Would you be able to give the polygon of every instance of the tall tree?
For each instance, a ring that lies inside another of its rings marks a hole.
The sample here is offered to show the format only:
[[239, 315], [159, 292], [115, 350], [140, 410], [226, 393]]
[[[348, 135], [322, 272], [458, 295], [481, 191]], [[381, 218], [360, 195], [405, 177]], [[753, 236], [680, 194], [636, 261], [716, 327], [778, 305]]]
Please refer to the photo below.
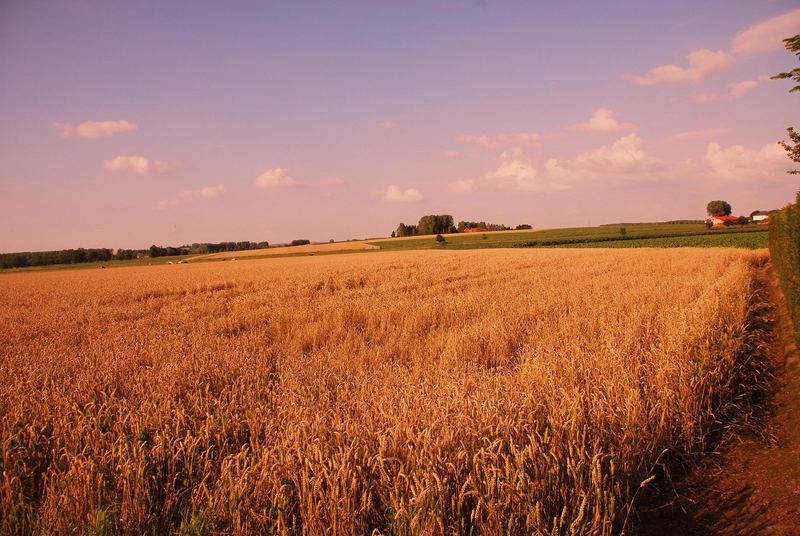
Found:
[[[787, 130], [789, 137], [789, 141], [781, 141], [779, 142], [786, 151], [788, 156], [792, 161], [800, 163], [800, 132], [795, 131], [794, 127], [788, 127]], [[800, 68], [795, 68], [789, 71], [780, 73], [772, 77], [772, 79], [791, 79], [798, 83], [789, 92], [800, 92]], [[798, 34], [783, 40], [788, 51], [798, 56], [798, 60], [800, 60], [800, 34]], [[786, 171], [791, 174], [799, 174], [800, 170], [796, 169], [791, 169]]]
[[419, 234], [435, 234], [450, 233], [454, 228], [453, 217], [450, 215], [425, 215], [419, 220], [418, 227]]
[[732, 208], [730, 204], [723, 200], [715, 200], [708, 203], [707, 208], [707, 212], [709, 216], [726, 216], [731, 214]]
[[418, 234], [417, 226], [413, 225], [407, 225], [400, 223], [395, 233], [397, 237], [404, 237], [413, 235]]

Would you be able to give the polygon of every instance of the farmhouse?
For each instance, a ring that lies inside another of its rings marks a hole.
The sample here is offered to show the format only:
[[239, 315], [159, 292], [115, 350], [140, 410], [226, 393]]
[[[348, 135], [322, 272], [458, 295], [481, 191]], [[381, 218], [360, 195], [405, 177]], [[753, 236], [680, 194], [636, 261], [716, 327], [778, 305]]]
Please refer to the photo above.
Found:
[[708, 221], [715, 227], [720, 227], [724, 226], [726, 221], [729, 221], [733, 223], [737, 221], [738, 217], [734, 216], [711, 216]]
[[769, 212], [765, 211], [758, 210], [751, 213], [750, 216], [751, 221], [755, 223], [768, 223], [769, 219]]

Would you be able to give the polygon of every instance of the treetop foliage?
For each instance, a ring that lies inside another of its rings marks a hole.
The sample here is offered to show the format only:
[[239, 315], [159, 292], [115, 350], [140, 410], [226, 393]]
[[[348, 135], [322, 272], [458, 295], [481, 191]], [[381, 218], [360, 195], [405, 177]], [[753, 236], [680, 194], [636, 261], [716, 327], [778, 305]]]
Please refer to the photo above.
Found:
[[[790, 89], [790, 92], [795, 92], [800, 91], [800, 68], [795, 68], [789, 71], [779, 73], [771, 77], [771, 79], [792, 79], [799, 84]], [[800, 61], [800, 34], [784, 39], [785, 47], [788, 51], [797, 55]]]
[[[790, 140], [789, 142], [783, 140], [778, 143], [786, 150], [788, 156], [792, 161], [800, 163], [800, 133], [796, 132], [793, 127], [788, 127], [787, 130]], [[790, 92], [800, 91], [800, 68], [795, 68], [789, 71], [780, 73], [770, 78], [773, 79], [792, 79], [799, 84], [791, 88]], [[797, 55], [800, 61], [800, 34], [784, 39], [785, 46], [788, 51]], [[799, 174], [800, 170], [796, 169], [791, 169], [786, 172], [792, 174]]]
[[731, 214], [732, 208], [730, 204], [723, 200], [715, 200], [709, 202], [707, 206], [707, 212], [709, 216], [727, 216]]
[[417, 227], [419, 234], [433, 234], [450, 233], [455, 231], [453, 216], [449, 215], [425, 215], [420, 219]]

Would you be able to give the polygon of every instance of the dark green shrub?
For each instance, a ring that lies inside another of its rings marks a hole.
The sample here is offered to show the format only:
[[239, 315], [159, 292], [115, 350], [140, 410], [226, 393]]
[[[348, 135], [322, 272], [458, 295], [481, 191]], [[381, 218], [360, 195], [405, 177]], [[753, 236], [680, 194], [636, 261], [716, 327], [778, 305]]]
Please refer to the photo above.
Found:
[[800, 344], [800, 192], [798, 192], [796, 202], [780, 210], [771, 212], [769, 216], [769, 248], [773, 265], [780, 278], [789, 311], [794, 324], [795, 337]]

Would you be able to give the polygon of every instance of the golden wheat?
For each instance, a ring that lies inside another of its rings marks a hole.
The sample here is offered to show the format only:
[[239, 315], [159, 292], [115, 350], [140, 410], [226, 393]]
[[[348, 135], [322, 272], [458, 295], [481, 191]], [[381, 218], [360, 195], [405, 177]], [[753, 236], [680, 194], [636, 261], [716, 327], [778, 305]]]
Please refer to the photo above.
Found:
[[664, 453], [694, 453], [730, 397], [752, 289], [754, 263], [764, 262], [765, 253], [733, 250], [491, 250], [482, 251], [431, 251], [256, 260], [243, 262], [3, 275], [0, 279], [0, 507], [3, 533], [457, 534], [610, 534], [620, 531], [633, 496]]
[[310, 244], [295, 246], [272, 247], [265, 249], [261, 249], [238, 251], [232, 251], [203, 255], [196, 258], [209, 259], [237, 259], [258, 256], [275, 256], [293, 254], [324, 253], [344, 251], [350, 251], [376, 249], [374, 246], [364, 241], [350, 241], [348, 242], [340, 242], [316, 244]]

